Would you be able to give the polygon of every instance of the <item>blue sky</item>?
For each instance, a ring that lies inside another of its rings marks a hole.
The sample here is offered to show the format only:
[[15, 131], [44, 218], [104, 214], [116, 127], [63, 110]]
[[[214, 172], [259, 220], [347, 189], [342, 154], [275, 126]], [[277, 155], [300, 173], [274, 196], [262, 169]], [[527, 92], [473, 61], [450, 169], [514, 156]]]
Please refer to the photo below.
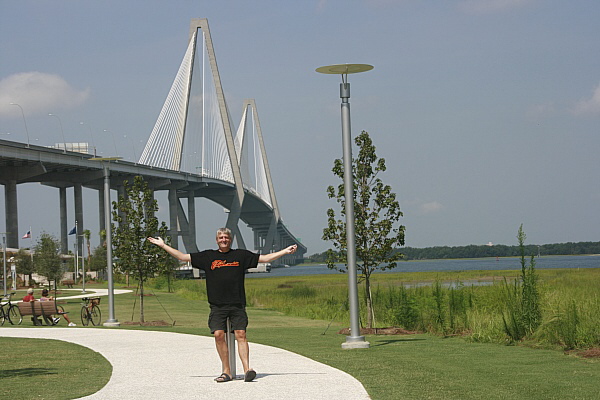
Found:
[[[285, 224], [309, 247], [309, 254], [325, 250], [329, 246], [319, 238], [326, 223], [326, 208], [337, 205], [326, 197], [326, 186], [338, 183], [331, 172], [334, 158], [341, 157], [339, 77], [315, 73], [318, 66], [345, 63], [367, 63], [375, 66], [373, 71], [348, 77], [352, 87], [351, 107], [353, 135], [365, 130], [371, 134], [379, 156], [386, 159], [388, 171], [380, 177], [393, 188], [401, 202], [406, 230], [406, 245], [415, 247], [495, 243], [515, 244], [518, 227], [522, 222], [530, 244], [600, 240], [600, 187], [598, 150], [600, 146], [600, 3], [596, 1], [477, 0], [419, 1], [415, 0], [225, 1], [0, 1], [0, 139], [27, 141], [21, 112], [11, 101], [23, 106], [31, 142], [47, 146], [63, 140], [54, 113], [60, 117], [67, 142], [94, 141], [102, 155], [112, 155], [116, 146], [120, 156], [132, 160], [140, 153], [152, 129], [186, 50], [190, 18], [208, 18], [224, 90], [234, 122], [240, 120], [242, 99], [255, 98], [278, 201]], [[28, 183], [19, 187], [19, 230], [58, 233], [58, 191]], [[214, 213], [215, 205], [205, 204], [198, 210], [199, 248], [213, 247], [214, 230], [225, 221], [222, 211]], [[95, 233], [97, 195], [86, 191], [86, 224]], [[0, 197], [0, 209], [4, 211], [4, 196]]]

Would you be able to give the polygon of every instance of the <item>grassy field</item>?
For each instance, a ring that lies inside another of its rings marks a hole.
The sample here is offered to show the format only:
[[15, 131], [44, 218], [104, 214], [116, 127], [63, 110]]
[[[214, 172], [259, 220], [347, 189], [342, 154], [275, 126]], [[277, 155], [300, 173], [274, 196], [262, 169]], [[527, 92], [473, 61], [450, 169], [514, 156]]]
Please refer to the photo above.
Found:
[[112, 367], [108, 361], [98, 353], [87, 348], [71, 343], [53, 340], [16, 338], [6, 338], [0, 337], [0, 347], [2, 351], [0, 355], [0, 398], [16, 400], [35, 399], [73, 399], [93, 394], [106, 385], [111, 375]]
[[[585, 359], [557, 349], [537, 349], [526, 346], [510, 346], [469, 341], [462, 337], [425, 334], [385, 336], [366, 336], [371, 345], [370, 349], [344, 350], [340, 347], [346, 338], [336, 332], [345, 325], [345, 311], [340, 309], [337, 291], [343, 292], [346, 279], [342, 274], [315, 277], [254, 279], [247, 281], [250, 323], [248, 334], [250, 341], [286, 349], [346, 371], [361, 381], [373, 399], [551, 399], [596, 399], [600, 388], [600, 362], [596, 359]], [[130, 320], [139, 321], [138, 299], [133, 293], [116, 296], [116, 315], [123, 329], [145, 329], [209, 335], [207, 324], [208, 311], [202, 282], [178, 282], [176, 293], [169, 293], [160, 285], [146, 296], [146, 321], [164, 321], [165, 326], [148, 326], [126, 325]], [[471, 271], [463, 273], [422, 273], [382, 274], [375, 276], [379, 285], [386, 288], [410, 282], [437, 281], [452, 282], [458, 279], [486, 280], [492, 277], [517, 276], [515, 271]], [[598, 286], [598, 271], [586, 271], [580, 276], [575, 271], [541, 270], [540, 274], [546, 298], [554, 299], [561, 293], [577, 293], [577, 286], [589, 281]], [[45, 398], [64, 399], [78, 397], [62, 392], [53, 384], [41, 388]], [[10, 353], [26, 360], [38, 356], [40, 352], [28, 353], [32, 346], [24, 346]], [[78, 324], [79, 300], [68, 300], [64, 306]], [[316, 318], [322, 308], [332, 309], [336, 315], [330, 328], [331, 318]], [[16, 384], [11, 373], [2, 373], [5, 388]], [[14, 348], [15, 339], [2, 339], [3, 349]], [[313, 313], [310, 318], [294, 316], [301, 308], [303, 313]], [[108, 316], [105, 300], [101, 305], [104, 319]], [[71, 365], [79, 366], [79, 356], [72, 356]], [[85, 383], [85, 373], [78, 377], [76, 370], [71, 375]], [[283, 302], [283, 292], [296, 307]], [[3, 369], [12, 359], [0, 358]], [[11, 394], [12, 399], [37, 397], [16, 397]], [[74, 345], [76, 351], [86, 351]], [[25, 320], [23, 327], [32, 325]], [[104, 380], [111, 372], [105, 371]]]

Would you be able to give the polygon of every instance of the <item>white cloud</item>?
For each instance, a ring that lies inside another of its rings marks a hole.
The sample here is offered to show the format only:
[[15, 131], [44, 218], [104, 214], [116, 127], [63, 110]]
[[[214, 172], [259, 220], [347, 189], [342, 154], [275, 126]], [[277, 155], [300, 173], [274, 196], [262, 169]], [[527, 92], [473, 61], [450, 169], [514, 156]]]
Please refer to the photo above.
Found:
[[534, 0], [464, 0], [459, 3], [459, 7], [465, 12], [472, 14], [489, 14], [499, 12], [524, 6], [532, 2]]
[[556, 107], [552, 102], [547, 104], [541, 104], [535, 105], [529, 108], [527, 112], [527, 116], [531, 119], [535, 120], [546, 117], [551, 116], [556, 114]]
[[598, 85], [595, 90], [591, 98], [582, 100], [575, 105], [571, 110], [571, 114], [577, 115], [600, 114], [600, 85]]
[[15, 117], [20, 117], [20, 115], [10, 103], [16, 103], [22, 106], [25, 111], [28, 115], [33, 115], [47, 113], [56, 110], [74, 108], [84, 103], [88, 98], [90, 93], [90, 89], [80, 90], [74, 88], [61, 77], [57, 75], [38, 72], [25, 72], [12, 75], [0, 80], [0, 116]]
[[327, 0], [319, 0], [317, 3], [316, 9], [318, 13], [323, 12], [327, 4]]
[[444, 207], [442, 204], [436, 201], [426, 203], [422, 204], [419, 206], [419, 210], [420, 214], [425, 215], [435, 213], [441, 211]]
[[366, 3], [371, 6], [379, 7], [383, 7], [397, 5], [405, 3], [407, 3], [407, 0], [366, 0]]

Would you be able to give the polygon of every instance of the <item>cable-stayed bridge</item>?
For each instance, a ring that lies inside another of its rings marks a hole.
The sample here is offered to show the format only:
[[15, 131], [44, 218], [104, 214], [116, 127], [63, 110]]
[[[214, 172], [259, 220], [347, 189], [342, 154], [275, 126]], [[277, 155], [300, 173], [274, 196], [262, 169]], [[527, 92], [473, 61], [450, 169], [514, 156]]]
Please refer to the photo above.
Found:
[[[0, 181], [5, 187], [5, 210], [8, 247], [18, 247], [17, 188], [18, 183], [37, 182], [59, 188], [61, 225], [61, 239], [66, 253], [66, 188], [74, 187], [76, 220], [82, 228], [84, 221], [81, 187], [96, 188], [103, 197], [104, 166], [108, 164], [110, 172], [110, 188], [123, 192], [123, 181], [137, 175], [142, 175], [154, 191], [168, 190], [170, 236], [176, 247], [180, 237], [187, 252], [197, 251], [195, 198], [204, 197], [222, 206], [228, 215], [223, 224], [233, 231], [237, 247], [248, 248], [239, 226], [242, 221], [253, 231], [254, 250], [264, 253], [293, 244], [299, 244], [298, 252], [280, 261], [290, 265], [303, 259], [306, 249], [287, 228], [281, 218], [272, 182], [255, 100], [244, 100], [241, 120], [236, 130], [224, 96], [207, 19], [192, 19], [190, 27], [190, 35], [187, 50], [166, 100], [139, 161], [134, 163], [117, 160], [98, 162], [91, 155], [36, 146], [0, 141]], [[103, 210], [98, 211], [100, 227], [104, 226]]]

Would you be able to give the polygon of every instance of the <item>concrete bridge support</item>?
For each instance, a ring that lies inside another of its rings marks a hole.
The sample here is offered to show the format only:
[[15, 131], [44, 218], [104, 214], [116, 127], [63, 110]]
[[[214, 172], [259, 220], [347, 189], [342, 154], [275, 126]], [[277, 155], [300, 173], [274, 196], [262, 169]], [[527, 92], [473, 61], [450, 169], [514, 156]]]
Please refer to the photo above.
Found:
[[59, 187], [59, 208], [60, 228], [60, 232], [61, 254], [68, 254], [68, 235], [67, 216], [67, 200], [66, 187]]
[[82, 237], [84, 230], [84, 216], [83, 207], [82, 186], [81, 182], [74, 185], [74, 197], [75, 215], [75, 219], [77, 228], [76, 237], [76, 252], [81, 256], [83, 253], [83, 242]]
[[17, 188], [16, 180], [10, 180], [4, 183], [5, 191], [5, 210], [6, 242], [6, 247], [19, 248], [18, 213]]
[[106, 219], [104, 203], [104, 187], [102, 187], [98, 189], [98, 201], [99, 223], [99, 230], [102, 231], [106, 231]]
[[170, 246], [176, 249], [180, 248], [179, 247], [178, 239], [179, 233], [178, 219], [177, 217], [178, 211], [179, 201], [177, 197], [177, 191], [175, 188], [171, 188], [168, 193], [169, 213], [169, 235], [171, 239], [171, 243]]

